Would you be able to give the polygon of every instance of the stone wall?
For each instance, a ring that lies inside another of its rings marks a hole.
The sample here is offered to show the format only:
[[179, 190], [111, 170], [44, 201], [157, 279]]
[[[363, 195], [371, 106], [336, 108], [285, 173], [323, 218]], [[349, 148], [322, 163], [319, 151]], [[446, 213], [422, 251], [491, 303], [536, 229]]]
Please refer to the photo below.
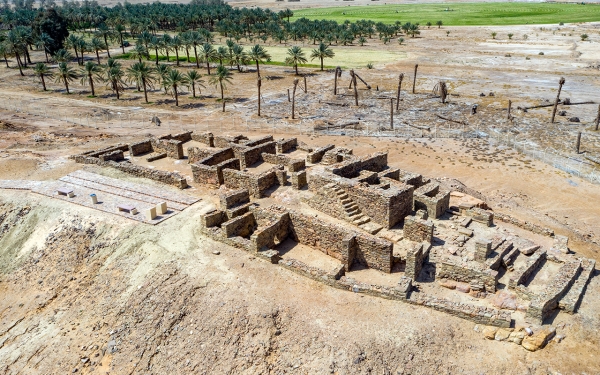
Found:
[[547, 251], [541, 250], [536, 252], [529, 257], [524, 265], [516, 269], [512, 274], [509, 279], [508, 285], [509, 289], [515, 289], [519, 285], [524, 283], [534, 271], [538, 269], [546, 260]]
[[392, 243], [372, 235], [351, 230], [343, 226], [330, 223], [290, 210], [291, 227], [290, 232], [296, 241], [318, 249], [342, 262], [348, 269], [354, 261], [369, 267], [390, 273], [392, 265]]
[[490, 254], [492, 251], [492, 242], [488, 240], [476, 240], [475, 245], [474, 260], [478, 262], [485, 262], [487, 258]]
[[271, 142], [273, 141], [273, 137], [272, 135], [268, 135], [254, 140], [250, 140], [246, 142], [243, 143], [243, 145], [249, 148], [253, 147], [266, 143]]
[[135, 143], [129, 145], [129, 152], [130, 156], [135, 156], [147, 153], [153, 152], [152, 144], [150, 139], [147, 140]]
[[465, 216], [470, 217], [475, 221], [483, 224], [489, 227], [493, 226], [493, 221], [494, 215], [491, 211], [487, 211], [477, 207], [467, 208], [461, 206], [460, 209], [461, 215]]
[[277, 177], [276, 170], [280, 170], [276, 167], [256, 175], [248, 172], [226, 169], [222, 170], [223, 176], [223, 182], [228, 188], [235, 189], [247, 189], [253, 197], [260, 198], [264, 196], [266, 191], [275, 185], [279, 185], [279, 181]]
[[336, 146], [330, 144], [323, 147], [317, 148], [315, 149], [306, 156], [306, 162], [309, 163], [314, 164], [319, 163], [322, 159], [324, 154], [335, 147]]
[[262, 226], [253, 233], [251, 237], [251, 241], [256, 252], [274, 248], [288, 237], [290, 229], [290, 219], [289, 215], [286, 211], [285, 213], [281, 213], [267, 224]]
[[232, 145], [233, 150], [235, 157], [239, 159], [240, 161], [241, 168], [247, 168], [258, 162], [263, 161], [262, 156], [263, 153], [274, 154], [276, 153], [276, 142], [267, 142], [251, 147]]
[[219, 196], [221, 209], [227, 209], [249, 202], [250, 198], [249, 193], [247, 189], [236, 189], [238, 190], [233, 190], [222, 193]]
[[214, 153], [214, 149], [206, 149], [195, 147], [190, 147], [187, 149], [188, 153], [188, 163], [191, 164], [197, 163], [209, 157]]
[[166, 153], [168, 157], [175, 159], [183, 159], [184, 155], [183, 150], [183, 143], [179, 141], [171, 139], [153, 139], [151, 140], [153, 151], [155, 152], [162, 153]]
[[221, 228], [222, 228], [224, 232], [226, 237], [232, 237], [236, 236], [243, 237], [249, 237], [254, 231], [256, 224], [254, 216], [252, 212], [248, 212], [243, 215], [234, 218], [221, 224]]
[[546, 228], [530, 222], [517, 219], [509, 215], [502, 213], [495, 212], [494, 217], [499, 220], [509, 223], [524, 229], [534, 233], [543, 235], [548, 236], [554, 236], [554, 232], [552, 229]]
[[407, 216], [404, 220], [403, 234], [405, 238], [411, 241], [418, 242], [426, 242], [431, 243], [433, 238], [434, 225], [431, 221], [418, 218], [414, 216]]
[[407, 184], [414, 186], [415, 188], [419, 188], [420, 187], [424, 184], [422, 175], [415, 173], [402, 170], [399, 170], [399, 176], [398, 180]]
[[261, 158], [266, 162], [271, 164], [282, 165], [287, 167], [290, 172], [297, 172], [305, 169], [305, 160], [301, 159], [293, 159], [287, 155], [263, 153]]
[[430, 183], [418, 188], [414, 192], [414, 209], [417, 210], [422, 209], [426, 210], [431, 217], [436, 218], [440, 216], [449, 208], [450, 194], [449, 192], [441, 190], [438, 183]]
[[492, 293], [496, 292], [496, 284], [498, 276], [498, 272], [490, 269], [476, 262], [466, 262], [447, 259], [441, 262], [437, 263], [437, 278], [445, 278], [466, 283], [470, 283], [474, 280], [476, 280], [483, 283], [487, 292]]
[[224, 183], [223, 171], [228, 170], [240, 170], [240, 164], [238, 159], [230, 159], [215, 165], [208, 165], [199, 163], [191, 164], [191, 166], [194, 182], [210, 185], [217, 187]]
[[78, 156], [85, 157], [99, 158], [98, 157], [103, 154], [108, 153], [115, 151], [128, 151], [129, 148], [128, 145], [118, 144], [117, 145], [97, 150], [93, 150], [83, 153], [82, 154], [73, 156], [74, 159]]
[[414, 281], [416, 281], [421, 271], [425, 256], [424, 253], [424, 247], [422, 243], [415, 243], [414, 246], [407, 251], [405, 271], [405, 276], [409, 278]]
[[366, 170], [374, 172], [380, 172], [384, 171], [387, 167], [388, 158], [388, 154], [386, 153], [377, 152], [366, 156], [361, 158], [361, 170]]
[[211, 166], [216, 165], [228, 160], [235, 158], [233, 148], [226, 148], [224, 149], [219, 149], [212, 152], [205, 158], [199, 161], [198, 160], [198, 164], [203, 164]]
[[170, 139], [185, 143], [186, 142], [188, 142], [192, 140], [192, 131], [187, 131], [189, 132], [184, 132], [172, 135], [170, 135], [168, 139]]
[[579, 275], [582, 269], [580, 260], [574, 260], [564, 264], [550, 281], [544, 290], [534, 298], [532, 300], [526, 314], [526, 321], [542, 325], [544, 319], [548, 316], [550, 311], [554, 309], [558, 306], [558, 300], [564, 296], [575, 280]]
[[113, 150], [115, 151], [108, 152], [100, 155], [99, 158], [102, 161], [120, 161], [125, 160], [123, 151], [121, 150]]
[[213, 143], [214, 147], [221, 148], [227, 148], [232, 146], [232, 144], [239, 144], [248, 141], [247, 137], [243, 135], [235, 135], [233, 136], [214, 136], [213, 139]]
[[212, 133], [208, 132], [204, 133], [192, 133], [191, 136], [192, 140], [202, 143], [210, 147], [215, 147], [214, 142], [214, 137]]
[[297, 138], [289, 138], [287, 139], [281, 139], [277, 141], [276, 150], [278, 154], [285, 153], [287, 153], [293, 151], [297, 148], [298, 144]]
[[290, 178], [291, 184], [293, 188], [298, 190], [303, 188], [303, 187], [307, 186], [307, 174], [305, 170], [298, 172], [293, 172], [290, 174]]

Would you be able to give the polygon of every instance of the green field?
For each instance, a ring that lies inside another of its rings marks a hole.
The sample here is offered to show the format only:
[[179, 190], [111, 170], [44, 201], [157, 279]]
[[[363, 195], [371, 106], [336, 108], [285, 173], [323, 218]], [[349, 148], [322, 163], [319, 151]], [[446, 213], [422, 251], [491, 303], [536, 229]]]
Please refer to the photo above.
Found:
[[[521, 25], [528, 24], [551, 24], [581, 22], [600, 22], [600, 5], [588, 4], [532, 3], [521, 3], [508, 2], [504, 3], [437, 3], [382, 5], [356, 6], [343, 6], [328, 8], [318, 8], [295, 10], [293, 19], [304, 17], [311, 19], [324, 19], [342, 22], [346, 20], [355, 21], [363, 19], [368, 19], [376, 22], [393, 23], [397, 21], [405, 22], [418, 23], [423, 27], [428, 22], [434, 23], [439, 20], [443, 21], [444, 25], [453, 26]], [[349, 2], [341, 3], [347, 5]]]

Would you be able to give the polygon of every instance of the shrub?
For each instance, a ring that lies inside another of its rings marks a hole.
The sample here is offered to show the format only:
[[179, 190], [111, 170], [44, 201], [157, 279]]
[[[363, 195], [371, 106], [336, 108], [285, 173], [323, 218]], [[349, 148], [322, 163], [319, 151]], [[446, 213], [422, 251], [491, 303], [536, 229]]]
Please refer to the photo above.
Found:
[[366, 67], [369, 69], [373, 69], [373, 64], [371, 63], [367, 63]]
[[584, 41], [588, 39], [590, 37], [586, 34], [582, 34], [580, 37], [582, 41]]
[[544, 55], [544, 52], [539, 52], [539, 55]]

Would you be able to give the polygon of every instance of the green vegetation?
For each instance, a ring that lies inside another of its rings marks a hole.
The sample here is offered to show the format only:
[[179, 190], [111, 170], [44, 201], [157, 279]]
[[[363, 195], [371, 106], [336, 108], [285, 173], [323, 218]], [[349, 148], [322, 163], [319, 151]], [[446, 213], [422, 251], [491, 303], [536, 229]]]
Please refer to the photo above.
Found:
[[352, 22], [364, 19], [391, 24], [397, 21], [408, 21], [416, 23], [425, 24], [442, 21], [444, 26], [514, 25], [529, 24], [556, 24], [560, 22], [590, 22], [600, 20], [600, 6], [592, 4], [526, 3], [447, 3], [382, 5], [349, 7], [319, 8], [299, 10], [295, 10], [292, 20], [304, 17], [309, 19], [332, 20], [341, 23], [347, 20]]

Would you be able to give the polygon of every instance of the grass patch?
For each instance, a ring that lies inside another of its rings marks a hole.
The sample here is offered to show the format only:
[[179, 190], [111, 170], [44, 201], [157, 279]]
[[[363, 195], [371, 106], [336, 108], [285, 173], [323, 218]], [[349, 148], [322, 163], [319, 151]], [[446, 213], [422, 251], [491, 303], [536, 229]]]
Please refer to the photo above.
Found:
[[322, 8], [295, 10], [293, 19], [301, 18], [334, 20], [341, 23], [346, 20], [355, 21], [366, 19], [391, 24], [397, 21], [415, 23], [419, 22], [422, 28], [426, 28], [426, 23], [430, 22], [434, 25], [440, 19], [444, 25], [453, 26], [476, 26], [540, 24], [557, 24], [561, 22], [591, 22], [600, 20], [600, 5], [591, 4], [537, 3], [446, 3], [382, 5]]

